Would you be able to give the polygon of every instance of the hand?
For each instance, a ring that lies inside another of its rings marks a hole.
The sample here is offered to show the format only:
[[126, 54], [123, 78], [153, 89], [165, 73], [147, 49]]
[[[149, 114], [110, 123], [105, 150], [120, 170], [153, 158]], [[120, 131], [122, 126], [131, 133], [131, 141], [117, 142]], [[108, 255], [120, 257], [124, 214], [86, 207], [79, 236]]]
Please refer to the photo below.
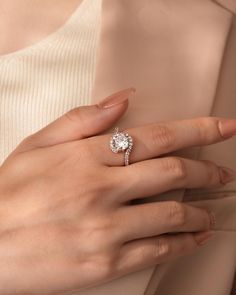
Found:
[[0, 214], [1, 218], [0, 229], [0, 294], [54, 294], [78, 290], [117, 278], [129, 273], [185, 255], [197, 250], [211, 236], [212, 216], [205, 210], [182, 203], [171, 201], [133, 205], [128, 204], [131, 200], [158, 194], [177, 188], [192, 188], [217, 186], [232, 179], [229, 172], [208, 161], [197, 161], [164, 155], [170, 152], [186, 147], [209, 144], [224, 140], [223, 134], [232, 126], [236, 127], [236, 122], [218, 118], [201, 118], [171, 122], [162, 122], [128, 130], [136, 142], [131, 155], [131, 165], [123, 167], [123, 154], [115, 154], [110, 151], [109, 144], [110, 135], [96, 135], [106, 130], [124, 113], [128, 106], [128, 96], [134, 91], [126, 90], [105, 100], [101, 104], [74, 109], [38, 132], [26, 138], [6, 160], [0, 168]]

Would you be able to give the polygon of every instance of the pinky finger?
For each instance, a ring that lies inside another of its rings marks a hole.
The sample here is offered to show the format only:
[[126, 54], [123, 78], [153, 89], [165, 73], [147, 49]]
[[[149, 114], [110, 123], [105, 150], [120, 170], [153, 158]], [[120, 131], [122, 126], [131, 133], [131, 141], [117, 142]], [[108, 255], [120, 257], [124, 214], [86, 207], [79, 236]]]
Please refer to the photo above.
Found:
[[121, 249], [119, 258], [117, 262], [117, 272], [123, 274], [141, 270], [147, 267], [153, 266], [160, 263], [167, 262], [181, 256], [187, 255], [193, 252], [203, 245], [214, 236], [214, 232], [210, 231], [203, 231], [205, 232], [191, 233], [169, 234], [165, 234], [160, 236], [136, 240], [131, 242], [124, 244]]

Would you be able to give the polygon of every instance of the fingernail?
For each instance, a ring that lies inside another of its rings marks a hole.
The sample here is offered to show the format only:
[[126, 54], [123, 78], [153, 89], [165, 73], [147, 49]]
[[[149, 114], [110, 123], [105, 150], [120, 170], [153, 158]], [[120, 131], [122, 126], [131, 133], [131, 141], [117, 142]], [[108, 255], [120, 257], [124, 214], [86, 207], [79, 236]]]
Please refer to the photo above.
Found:
[[212, 231], [207, 231], [205, 232], [195, 233], [194, 235], [195, 241], [196, 239], [197, 244], [202, 245], [203, 245], [215, 236], [214, 232]]
[[115, 93], [111, 95], [104, 99], [100, 102], [98, 104], [99, 107], [104, 109], [113, 107], [119, 104], [123, 103], [129, 99], [135, 92], [136, 91], [135, 88], [129, 88]]
[[226, 119], [219, 121], [219, 129], [221, 133], [221, 135], [225, 138], [229, 138], [235, 135], [236, 135], [236, 119]]
[[221, 180], [220, 178], [222, 184], [224, 184], [235, 181], [236, 179], [236, 172], [233, 170], [229, 168], [225, 167], [219, 167], [220, 169], [220, 176]]

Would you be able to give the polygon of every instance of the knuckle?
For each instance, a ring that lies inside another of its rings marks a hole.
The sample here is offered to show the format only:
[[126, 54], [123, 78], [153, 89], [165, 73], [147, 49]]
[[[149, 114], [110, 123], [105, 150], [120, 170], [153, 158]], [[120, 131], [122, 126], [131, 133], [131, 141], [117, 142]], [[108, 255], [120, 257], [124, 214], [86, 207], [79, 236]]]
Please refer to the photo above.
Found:
[[107, 260], [107, 261], [102, 264], [102, 266], [100, 263], [99, 270], [101, 273], [102, 277], [107, 279], [112, 277], [114, 272], [114, 266], [112, 262], [110, 261], [112, 260]]
[[105, 256], [103, 260], [102, 267], [103, 268], [99, 267], [100, 270], [101, 268], [102, 276], [105, 278], [110, 279], [117, 275], [118, 271], [119, 273], [118, 264], [118, 255], [115, 254], [117, 253], [112, 254], [111, 255], [109, 251]]
[[208, 160], [203, 160], [201, 161], [205, 164], [206, 168], [206, 182], [207, 184], [211, 184], [217, 182], [221, 181], [220, 180], [220, 177], [219, 168], [212, 162]]
[[[71, 110], [64, 114], [64, 116], [72, 125], [78, 132], [80, 136], [80, 137], [85, 138], [86, 136], [86, 132], [88, 126], [88, 122], [87, 117], [85, 114], [85, 107], [83, 106], [81, 107], [79, 107], [72, 109]], [[83, 133], [83, 129], [85, 132], [85, 133]], [[83, 126], [83, 128], [80, 127]]]
[[18, 153], [19, 154], [25, 152], [23, 151], [28, 151], [35, 148], [40, 148], [42, 145], [42, 141], [40, 140], [40, 136], [38, 136], [38, 132], [30, 135], [29, 135], [20, 141], [16, 148], [11, 154], [11, 156]]
[[30, 135], [25, 138], [20, 142], [19, 146], [30, 146], [32, 145], [36, 142], [37, 138], [36, 134], [32, 134]]
[[84, 237], [85, 237], [87, 242], [85, 242], [85, 244], [87, 251], [91, 253], [91, 254], [98, 253], [105, 251], [109, 251], [110, 247], [114, 246], [117, 242], [117, 240], [116, 227], [112, 228], [112, 225], [109, 224], [109, 222], [102, 224], [101, 223], [101, 222], [96, 220], [96, 221], [101, 224], [95, 224], [95, 221], [93, 221], [94, 224], [90, 224], [90, 229], [86, 230]]
[[78, 117], [80, 120], [81, 116], [81, 108], [79, 107], [77, 108], [71, 109], [71, 110], [64, 114], [65, 118], [74, 123], [78, 122]]
[[214, 140], [215, 135], [213, 131], [216, 128], [214, 120], [213, 121], [211, 117], [201, 117], [196, 120], [197, 130], [198, 130], [200, 142], [204, 144], [205, 143], [212, 142], [213, 138]]
[[114, 254], [112, 255], [111, 256], [110, 252], [107, 252], [103, 254], [99, 254], [91, 257], [91, 259], [87, 262], [87, 266], [90, 271], [93, 270], [94, 270], [99, 279], [102, 280], [112, 279], [116, 274], [116, 258]]
[[[93, 239], [96, 246], [99, 251], [105, 250], [105, 249], [110, 247], [112, 237], [110, 236], [111, 230], [109, 229], [103, 228], [105, 229], [97, 229], [93, 230], [98, 232], [93, 234], [95, 235], [94, 236]], [[105, 226], [106, 228], [106, 225]]]
[[[94, 175], [94, 181], [96, 185], [97, 189], [100, 194], [111, 193], [109, 192], [115, 193], [114, 188], [118, 180], [113, 178], [114, 174], [111, 174], [111, 171], [103, 171], [100, 168], [101, 174], [98, 178], [97, 174]], [[104, 169], [106, 170], [107, 168], [105, 167]], [[108, 168], [109, 170], [111, 169], [109, 168]]]
[[101, 206], [101, 204], [105, 205], [107, 206], [112, 204], [117, 197], [118, 193], [114, 189], [112, 180], [109, 180], [109, 177], [105, 177], [104, 173], [103, 175], [98, 176], [94, 174], [93, 174], [86, 176], [84, 180], [81, 182], [85, 183], [89, 182], [89, 186], [87, 186], [83, 188], [86, 193], [86, 202], [92, 207]]
[[164, 150], [170, 150], [173, 145], [175, 141], [175, 137], [174, 134], [167, 125], [163, 125], [159, 124], [158, 125], [154, 125], [151, 129], [151, 139], [155, 146], [159, 146]]
[[90, 242], [90, 245], [87, 245], [87, 251], [91, 252], [89, 253], [94, 253], [98, 252], [105, 247], [104, 243], [106, 236], [104, 230], [100, 229], [99, 228], [94, 226], [94, 227], [86, 232], [86, 236], [87, 236]]
[[185, 180], [187, 177], [187, 168], [185, 162], [182, 158], [176, 157], [169, 157], [163, 159], [164, 163], [163, 161], [164, 169], [165, 169], [172, 174], [179, 180]]
[[171, 253], [171, 245], [168, 239], [167, 239], [163, 237], [158, 237], [160, 238], [157, 238], [156, 242], [153, 248], [152, 255], [154, 259], [156, 259], [165, 258], [165, 257], [170, 255]]
[[187, 213], [185, 205], [179, 202], [175, 201], [171, 201], [169, 205], [169, 219], [172, 225], [173, 225], [176, 227], [181, 227], [185, 225], [187, 220]]

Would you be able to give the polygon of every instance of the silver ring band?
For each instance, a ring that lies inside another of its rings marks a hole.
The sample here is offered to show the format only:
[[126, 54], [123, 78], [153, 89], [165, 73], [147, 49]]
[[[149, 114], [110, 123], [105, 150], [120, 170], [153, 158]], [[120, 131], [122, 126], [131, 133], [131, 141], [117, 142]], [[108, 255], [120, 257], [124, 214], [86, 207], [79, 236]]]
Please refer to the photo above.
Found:
[[125, 166], [129, 165], [129, 157], [133, 147], [133, 140], [132, 138], [128, 133], [120, 132], [118, 127], [116, 127], [114, 132], [112, 136], [111, 137], [110, 144], [110, 148], [112, 152], [116, 153], [121, 152], [125, 152], [124, 155], [124, 164]]

